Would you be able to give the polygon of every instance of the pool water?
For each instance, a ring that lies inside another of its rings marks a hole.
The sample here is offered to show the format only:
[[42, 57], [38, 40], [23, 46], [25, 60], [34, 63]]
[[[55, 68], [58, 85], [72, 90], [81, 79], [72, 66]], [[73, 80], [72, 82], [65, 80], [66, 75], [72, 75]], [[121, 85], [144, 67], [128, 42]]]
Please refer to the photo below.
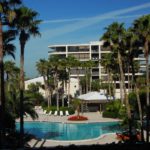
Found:
[[[103, 134], [117, 132], [121, 130], [118, 122], [114, 122], [96, 123], [60, 123], [42, 122], [25, 122], [24, 124], [25, 132], [35, 135], [38, 138], [56, 140], [66, 140], [64, 141], [73, 140], [83, 140], [96, 138]], [[19, 123], [16, 123], [16, 127], [18, 131], [19, 128]]]

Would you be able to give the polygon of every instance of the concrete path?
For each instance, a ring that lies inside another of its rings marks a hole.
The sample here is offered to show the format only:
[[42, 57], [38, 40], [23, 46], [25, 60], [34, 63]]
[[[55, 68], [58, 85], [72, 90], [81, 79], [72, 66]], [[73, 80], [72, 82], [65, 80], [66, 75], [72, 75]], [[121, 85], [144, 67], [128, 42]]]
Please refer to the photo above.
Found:
[[[80, 114], [89, 118], [88, 119], [87, 121], [68, 121], [68, 117], [70, 117], [74, 115], [66, 116], [60, 116], [48, 115], [42, 114], [44, 115], [39, 114], [39, 118], [35, 120], [34, 121], [44, 121], [53, 122], [57, 122], [72, 123], [79, 123], [83, 122], [81, 123], [96, 122], [109, 122], [120, 121], [117, 119], [108, 118], [104, 118], [101, 116], [103, 115], [98, 112], [90, 112], [89, 113], [85, 113], [81, 114], [83, 113]], [[30, 117], [26, 117], [25, 116], [24, 121], [33, 121]], [[15, 120], [18, 121], [20, 120]]]
[[49, 140], [45, 140], [43, 139], [38, 141], [38, 140], [33, 139], [28, 143], [32, 148], [35, 147], [49, 147], [62, 146], [77, 145], [86, 145], [101, 144], [117, 143], [119, 142], [116, 138], [116, 137], [115, 133], [109, 133], [111, 134], [106, 134], [101, 136], [101, 137], [95, 139], [89, 140], [73, 141], [63, 141]]

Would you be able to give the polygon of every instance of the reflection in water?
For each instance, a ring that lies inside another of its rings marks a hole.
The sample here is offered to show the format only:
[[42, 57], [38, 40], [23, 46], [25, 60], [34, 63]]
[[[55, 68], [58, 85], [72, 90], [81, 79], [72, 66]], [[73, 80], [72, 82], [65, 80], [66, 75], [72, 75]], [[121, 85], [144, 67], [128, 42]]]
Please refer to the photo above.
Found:
[[50, 138], [48, 137], [55, 138], [61, 136], [62, 136], [63, 133], [59, 132], [47, 132], [44, 137], [45, 138]]

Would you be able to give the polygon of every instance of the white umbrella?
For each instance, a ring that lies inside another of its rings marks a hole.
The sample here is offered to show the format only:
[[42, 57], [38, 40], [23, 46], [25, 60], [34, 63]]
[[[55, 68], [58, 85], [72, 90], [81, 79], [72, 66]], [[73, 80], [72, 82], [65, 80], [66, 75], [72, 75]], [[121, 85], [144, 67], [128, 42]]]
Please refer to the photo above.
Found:
[[98, 92], [91, 92], [78, 96], [79, 99], [85, 100], [89, 101], [88, 100], [92, 101], [93, 100], [106, 100], [104, 101], [108, 100], [112, 100], [113, 98], [109, 96], [109, 97], [102, 93]]

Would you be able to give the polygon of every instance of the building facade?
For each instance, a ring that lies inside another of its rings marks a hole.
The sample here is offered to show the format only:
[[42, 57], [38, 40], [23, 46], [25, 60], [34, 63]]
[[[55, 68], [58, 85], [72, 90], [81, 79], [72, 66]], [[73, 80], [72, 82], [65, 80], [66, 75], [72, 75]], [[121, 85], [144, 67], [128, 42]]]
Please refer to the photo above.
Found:
[[[87, 61], [91, 60], [97, 62], [98, 62], [96, 67], [92, 67], [91, 72], [91, 79], [94, 80], [99, 79], [104, 82], [108, 80], [108, 74], [107, 74], [105, 69], [101, 64], [99, 61], [99, 60], [103, 59], [104, 55], [105, 55], [111, 51], [103, 46], [104, 42], [102, 41], [94, 41], [96, 42], [92, 42], [85, 44], [75, 44], [57, 45], [52, 45], [48, 46], [51, 50], [47, 53], [50, 55], [59, 55], [62, 59], [67, 57], [69, 56], [73, 56], [80, 61]], [[120, 83], [118, 80], [116, 83], [116, 92], [115, 96], [116, 98], [120, 98]], [[71, 78], [76, 78], [77, 80], [77, 70], [73, 68], [71, 70]], [[85, 70], [81, 68], [78, 72], [80, 77], [85, 75]], [[129, 73], [125, 73], [125, 75], [126, 85], [128, 82], [128, 77], [130, 76], [131, 79], [131, 74]], [[140, 61], [144, 60], [143, 56], [140, 57], [142, 58], [135, 58], [135, 60]], [[139, 76], [143, 74], [142, 72], [136, 72], [135, 76], [136, 75]], [[141, 67], [145, 67], [145, 65], [141, 65]], [[73, 86], [72, 86], [73, 88], [75, 87]]]

